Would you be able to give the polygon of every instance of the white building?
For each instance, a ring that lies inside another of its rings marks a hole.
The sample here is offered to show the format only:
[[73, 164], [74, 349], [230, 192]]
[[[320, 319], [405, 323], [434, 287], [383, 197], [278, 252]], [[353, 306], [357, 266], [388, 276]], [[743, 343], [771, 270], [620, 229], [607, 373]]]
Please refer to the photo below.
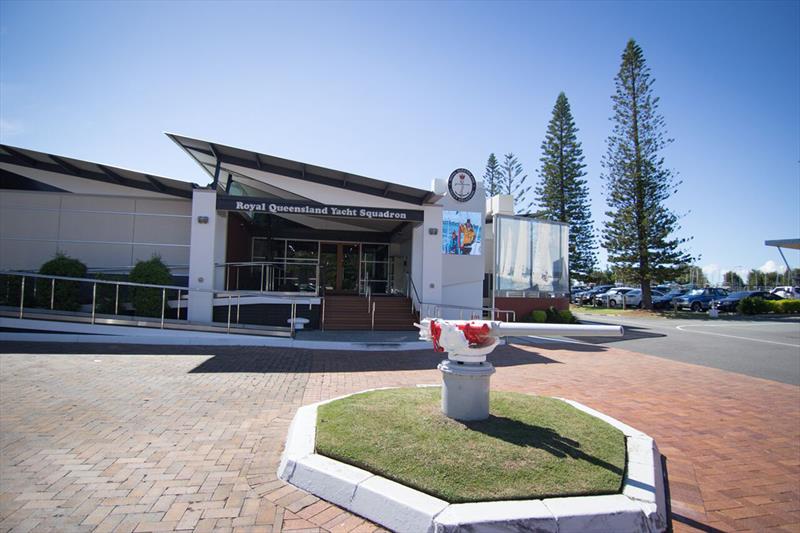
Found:
[[511, 197], [497, 197], [487, 202], [481, 183], [463, 168], [434, 181], [429, 191], [191, 138], [169, 134], [170, 138], [201, 166], [211, 181], [206, 188], [182, 181], [0, 144], [0, 270], [34, 272], [58, 251], [83, 261], [91, 272], [127, 272], [136, 262], [157, 255], [170, 267], [175, 285], [186, 287], [182, 295], [170, 296], [169, 307], [187, 308], [187, 316], [174, 315], [198, 324], [226, 321], [232, 296], [237, 298], [236, 322], [284, 327], [290, 312], [289, 299], [296, 303], [296, 315], [310, 319], [309, 328], [395, 329], [412, 327], [415, 313], [466, 317], [492, 313], [488, 308], [514, 309], [518, 314], [555, 304], [562, 308], [567, 300], [559, 297], [567, 288], [566, 227], [514, 216]]

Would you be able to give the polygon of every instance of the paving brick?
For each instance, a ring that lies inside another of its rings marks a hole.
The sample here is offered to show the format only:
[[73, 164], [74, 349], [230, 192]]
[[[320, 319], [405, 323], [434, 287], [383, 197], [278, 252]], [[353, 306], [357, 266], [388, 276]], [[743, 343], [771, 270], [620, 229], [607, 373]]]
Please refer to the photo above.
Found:
[[[55, 352], [137, 354], [102, 356], [102, 366], [83, 356], [46, 355], [53, 345], [0, 344], [0, 351], [46, 353], [0, 356], [0, 435], [14, 434], [14, 443], [2, 442], [0, 461], [0, 530], [131, 531], [140, 526], [203, 531], [289, 530], [329, 528], [363, 532], [381, 529], [277, 480], [275, 474], [287, 428], [296, 409], [303, 404], [378, 386], [409, 386], [440, 381], [436, 365], [441, 357], [431, 352], [387, 352], [351, 353], [260, 348], [58, 345]], [[589, 348], [552, 344], [537, 346], [512, 344], [498, 348], [491, 358], [498, 370], [491, 383], [495, 389], [568, 397], [599, 410], [653, 436], [668, 459], [675, 531], [703, 528], [800, 531], [800, 391], [798, 387], [652, 357], [608, 347]]]

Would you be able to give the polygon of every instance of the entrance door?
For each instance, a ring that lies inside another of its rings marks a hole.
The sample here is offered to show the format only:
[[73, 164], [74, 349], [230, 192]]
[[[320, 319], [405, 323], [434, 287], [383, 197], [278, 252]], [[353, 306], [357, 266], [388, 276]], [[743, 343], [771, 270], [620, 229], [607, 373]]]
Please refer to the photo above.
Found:
[[326, 292], [356, 293], [358, 288], [358, 277], [360, 245], [356, 243], [320, 243], [320, 270]]

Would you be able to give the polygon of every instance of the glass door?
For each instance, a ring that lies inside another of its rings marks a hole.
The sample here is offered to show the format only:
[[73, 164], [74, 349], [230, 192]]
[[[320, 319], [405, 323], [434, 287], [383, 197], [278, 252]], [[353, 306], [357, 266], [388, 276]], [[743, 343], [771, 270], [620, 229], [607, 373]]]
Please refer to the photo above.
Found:
[[358, 287], [360, 256], [360, 245], [356, 243], [320, 243], [320, 269], [323, 286], [326, 292], [357, 293]]

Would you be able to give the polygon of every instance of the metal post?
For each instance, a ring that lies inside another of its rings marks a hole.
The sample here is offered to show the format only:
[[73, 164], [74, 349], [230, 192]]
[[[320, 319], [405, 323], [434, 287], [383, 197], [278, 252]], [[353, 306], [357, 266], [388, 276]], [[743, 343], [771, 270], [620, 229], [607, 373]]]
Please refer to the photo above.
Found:
[[264, 270], [265, 266], [262, 262], [261, 266], [260, 279], [259, 291], [262, 292], [264, 291]]
[[55, 279], [54, 277], [51, 281], [51, 294], [50, 309], [53, 310], [54, 308], [54, 297]]
[[226, 272], [225, 281], [226, 291], [230, 290], [229, 284], [230, 286], [230, 265], [226, 265], [225, 268], [225, 274]]
[[228, 335], [230, 333], [231, 315], [231, 308], [232, 298], [230, 294], [228, 296], [228, 303], [227, 324], [227, 331]]
[[237, 306], [236, 323], [239, 324], [240, 318], [240, 295], [237, 294]]
[[240, 290], [240, 285], [239, 287], [240, 281], [240, 272], [241, 268], [238, 266], [237, 266], [236, 285], [236, 289], [237, 291]]
[[96, 281], [93, 285], [92, 305], [91, 320], [91, 324], [95, 323], [96, 301], [96, 294], [97, 284]]
[[323, 296], [321, 299], [321, 321], [320, 326], [322, 331], [324, 331], [325, 315], [325, 300]]
[[622, 309], [625, 310], [626, 310], [626, 295], [624, 294], [622, 294]]
[[119, 314], [118, 313], [119, 293], [119, 287], [120, 287], [119, 283], [117, 283], [115, 289], [115, 315]]
[[161, 321], [160, 328], [163, 329], [164, 327], [165, 312], [166, 300], [166, 289], [162, 289], [162, 304], [161, 317]]
[[290, 335], [293, 339], [295, 335], [295, 326], [296, 308], [296, 304], [295, 300], [292, 300], [291, 308], [290, 313]]
[[177, 304], [176, 319], [180, 319], [181, 299], [181, 292], [179, 289], [177, 292]]
[[315, 270], [315, 276], [316, 296], [320, 296], [320, 269], [319, 262], [317, 262]]
[[375, 302], [373, 302], [372, 307], [371, 325], [371, 329], [374, 331], [375, 310]]
[[24, 275], [22, 278], [21, 287], [20, 309], [19, 314], [19, 318], [22, 319], [23, 317], [24, 305], [25, 283], [26, 279]]

